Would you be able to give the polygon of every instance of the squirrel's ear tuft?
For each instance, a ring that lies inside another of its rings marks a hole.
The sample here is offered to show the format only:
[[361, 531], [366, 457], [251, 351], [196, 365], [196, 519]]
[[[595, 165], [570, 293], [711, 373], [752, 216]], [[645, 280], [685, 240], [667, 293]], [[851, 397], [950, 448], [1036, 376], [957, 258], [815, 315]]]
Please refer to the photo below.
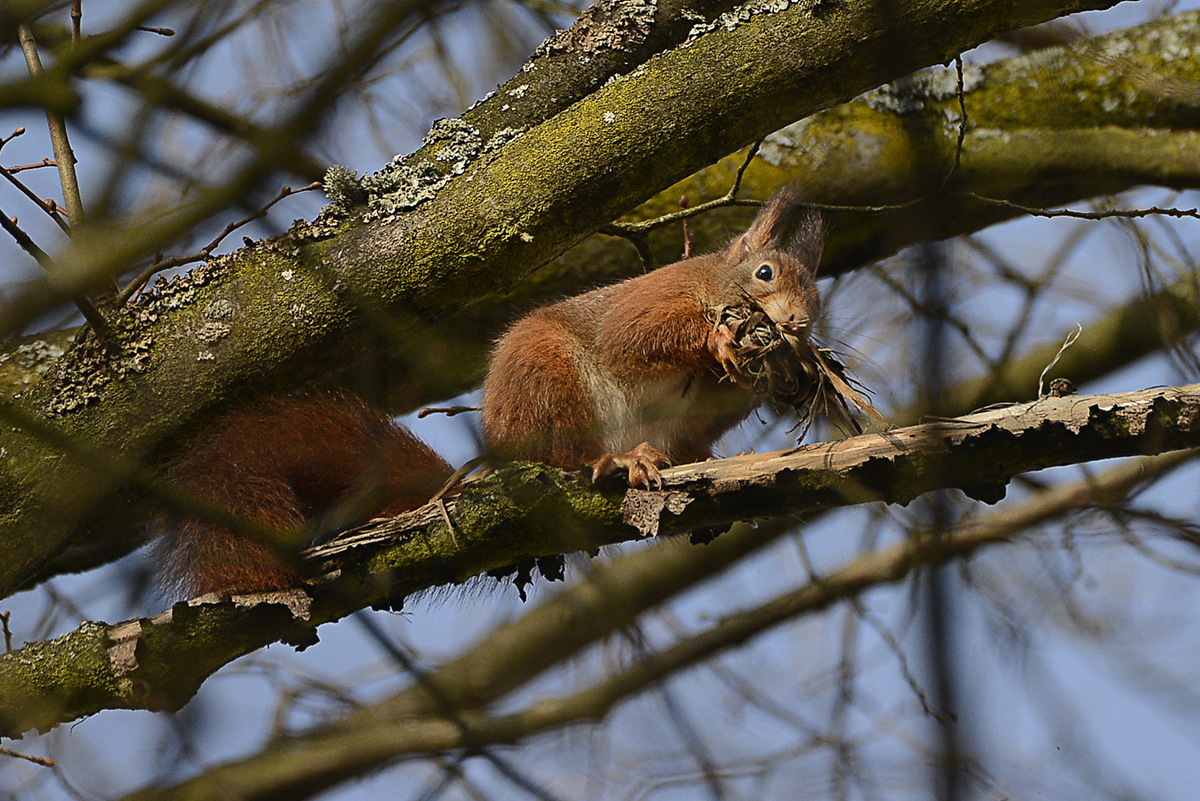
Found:
[[763, 205], [748, 230], [735, 241], [734, 245], [741, 248], [747, 253], [768, 250], [780, 250], [792, 254], [807, 268], [815, 273], [822, 254], [826, 229], [823, 217], [817, 210], [807, 207], [799, 191], [793, 187], [784, 187], [773, 194]]

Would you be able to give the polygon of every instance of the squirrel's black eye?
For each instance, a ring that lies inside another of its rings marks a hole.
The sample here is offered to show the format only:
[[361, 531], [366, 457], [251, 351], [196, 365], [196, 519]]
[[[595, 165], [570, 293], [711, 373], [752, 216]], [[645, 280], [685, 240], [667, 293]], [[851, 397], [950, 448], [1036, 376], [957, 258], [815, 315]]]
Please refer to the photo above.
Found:
[[772, 265], [768, 263], [762, 263], [757, 269], [754, 274], [756, 279], [766, 282], [770, 282], [774, 276], [774, 271]]

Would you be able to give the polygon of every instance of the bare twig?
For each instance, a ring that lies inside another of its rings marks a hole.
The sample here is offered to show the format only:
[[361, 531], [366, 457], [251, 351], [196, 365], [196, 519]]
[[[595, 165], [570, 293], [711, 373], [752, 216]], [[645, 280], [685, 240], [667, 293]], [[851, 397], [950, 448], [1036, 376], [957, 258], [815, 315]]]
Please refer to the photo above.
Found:
[[56, 763], [52, 760], [45, 758], [28, 755], [5, 748], [0, 748], [0, 755], [25, 760], [46, 767], [55, 767]]
[[5, 653], [11, 653], [12, 649], [12, 635], [9, 626], [11, 611], [6, 611], [0, 614], [0, 628], [2, 628], [5, 644]]
[[10, 141], [25, 134], [26, 130], [24, 126], [19, 126], [8, 137], [0, 138], [0, 148], [2, 148]]
[[39, 196], [13, 175], [15, 170], [0, 166], [0, 174], [31, 200], [43, 211], [65, 232], [69, 233], [70, 227], [60, 214], [61, 210], [53, 199], [43, 199]]
[[[62, 115], [47, 109], [46, 116], [61, 182], [68, 216], [73, 226], [79, 225], [84, 220], [84, 212], [74, 165], [76, 161], [68, 139], [65, 123]], [[34, 77], [41, 75], [44, 71], [31, 30], [26, 24], [18, 27], [18, 35], [30, 75]]]
[[1196, 208], [1187, 209], [1163, 208], [1155, 206], [1139, 209], [1116, 209], [1086, 212], [1069, 209], [1048, 209], [1026, 206], [1002, 199], [991, 198], [972, 192], [963, 192], [962, 195], [988, 204], [1018, 211], [1031, 216], [1046, 218], [1063, 217], [1090, 220], [1101, 220], [1115, 218], [1141, 218], [1153, 216], [1200, 219], [1200, 209]]
[[758, 140], [750, 146], [745, 159], [736, 172], [735, 179], [728, 192], [719, 198], [690, 208], [683, 208], [678, 212], [664, 215], [655, 219], [636, 223], [623, 223], [615, 222], [601, 228], [600, 233], [626, 238], [632, 241], [632, 236], [646, 233], [661, 227], [705, 213], [713, 209], [733, 205], [760, 206], [762, 201], [737, 199], [736, 194], [739, 190], [745, 172], [760, 148], [763, 140]]
[[47, 158], [43, 158], [42, 162], [34, 164], [21, 165], [12, 167], [4, 168], [11, 174], [16, 174], [24, 171], [49, 167], [57, 167], [57, 163]]
[[[19, 190], [50, 215], [53, 220], [65, 231], [69, 231], [69, 227], [58, 213], [60, 207], [51, 199], [43, 199], [14, 177], [16, 173], [26, 170], [49, 166], [57, 166], [57, 162], [52, 162], [47, 158], [43, 158], [42, 163], [9, 168], [0, 167], [0, 173], [12, 183]], [[0, 150], [9, 142], [25, 134], [26, 130], [24, 126], [19, 126], [9, 136], [0, 138]]]
[[175, 267], [207, 260], [213, 252], [229, 234], [253, 221], [264, 217], [273, 206], [285, 198], [295, 194], [320, 188], [322, 182], [314, 182], [299, 189], [293, 189], [289, 186], [283, 187], [277, 196], [254, 213], [241, 220], [229, 223], [221, 233], [199, 251], [188, 256], [172, 257], [164, 260], [159, 258], [132, 280], [117, 295], [117, 304], [122, 305], [132, 297], [158, 272]]
[[[0, 225], [25, 251], [31, 255], [44, 270], [50, 271], [53, 266], [53, 259], [35, 243], [18, 225], [15, 218], [11, 218], [0, 209]], [[113, 340], [108, 322], [100, 313], [86, 296], [77, 294], [71, 298], [86, 320], [106, 344], [112, 344]]]
[[481, 407], [475, 406], [450, 406], [448, 407], [426, 407], [421, 409], [417, 415], [418, 419], [422, 419], [433, 414], [444, 414], [449, 418], [462, 413], [482, 411]]
[[170, 28], [163, 27], [141, 26], [137, 26], [137, 30], [153, 33], [166, 37], [173, 37], [176, 31]]
[[[1003, 199], [989, 197], [968, 191], [949, 192], [948, 195], [968, 198], [987, 204], [1020, 212], [1030, 216], [1045, 218], [1061, 217], [1088, 220], [1100, 220], [1116, 218], [1143, 218], [1157, 216], [1180, 218], [1200, 219], [1200, 208], [1183, 209], [1165, 208], [1155, 206], [1139, 209], [1116, 209], [1088, 212], [1069, 209], [1049, 209], [1027, 206]], [[925, 195], [903, 203], [872, 206], [811, 203], [809, 207], [823, 211], [853, 214], [880, 214], [905, 210], [928, 200], [932, 195]]]
[[77, 48], [80, 43], [81, 39], [82, 0], [72, 0], [72, 7], [70, 16], [72, 23], [72, 46]]
[[961, 165], [961, 158], [968, 120], [968, 116], [965, 101], [965, 92], [962, 55], [956, 55], [954, 60], [956, 71], [956, 95], [958, 100], [960, 112], [960, 118], [953, 165], [944, 177], [938, 189], [939, 192], [944, 189]]

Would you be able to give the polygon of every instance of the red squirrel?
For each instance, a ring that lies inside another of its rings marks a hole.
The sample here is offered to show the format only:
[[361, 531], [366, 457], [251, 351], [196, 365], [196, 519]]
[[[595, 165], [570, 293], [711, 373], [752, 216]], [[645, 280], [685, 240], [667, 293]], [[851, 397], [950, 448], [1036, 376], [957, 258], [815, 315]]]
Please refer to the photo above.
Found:
[[483, 390], [483, 433], [490, 452], [499, 459], [540, 461], [569, 470], [588, 463], [598, 475], [627, 468], [631, 485], [648, 487], [661, 482], [659, 469], [675, 462], [699, 461], [710, 457], [713, 443], [750, 413], [758, 401], [737, 372], [733, 336], [725, 325], [714, 326], [711, 314], [722, 306], [754, 301], [784, 333], [806, 338], [821, 308], [814, 279], [823, 250], [825, 226], [818, 212], [804, 208], [797, 191], [786, 187], [767, 200], [747, 231], [718, 252], [686, 259], [631, 279], [548, 305], [519, 320], [499, 341], [493, 353]]
[[[755, 408], [755, 394], [739, 381], [731, 331], [710, 321], [709, 311], [751, 299], [791, 336], [806, 337], [820, 309], [814, 278], [823, 248], [824, 226], [818, 213], [805, 209], [792, 189], [771, 196], [746, 232], [717, 253], [699, 256], [537, 310], [514, 325], [496, 344], [484, 386], [483, 413], [484, 435], [492, 460], [532, 459], [570, 470], [587, 463], [601, 475], [624, 467], [633, 485], [650, 486], [671, 461], [698, 461], [711, 456], [711, 445]], [[370, 404], [344, 395], [318, 395], [271, 398], [225, 416], [168, 470], [167, 479], [199, 498], [224, 507], [265, 529], [300, 534], [314, 519], [341, 514], [333, 523], [349, 524], [368, 516], [393, 514], [426, 504], [444, 485], [453, 469], [430, 448]], [[155, 548], [165, 582], [178, 595], [262, 591], [299, 585], [301, 574], [278, 554], [299, 549], [301, 542], [268, 543], [197, 515], [160, 518], [156, 527], [164, 532]]]
[[453, 470], [432, 448], [390, 419], [387, 413], [355, 397], [320, 393], [306, 396], [270, 398], [225, 415], [166, 471], [167, 480], [201, 500], [226, 509], [260, 527], [285, 535], [278, 543], [264, 541], [203, 517], [188, 515], [162, 516], [154, 526], [164, 532], [154, 547], [162, 583], [174, 596], [191, 597], [213, 592], [252, 592], [297, 586], [302, 579], [297, 569], [279, 554], [298, 551], [305, 542], [298, 541], [308, 525], [323, 519], [331, 528], [348, 526], [372, 516], [392, 515], [424, 505], [443, 487]]

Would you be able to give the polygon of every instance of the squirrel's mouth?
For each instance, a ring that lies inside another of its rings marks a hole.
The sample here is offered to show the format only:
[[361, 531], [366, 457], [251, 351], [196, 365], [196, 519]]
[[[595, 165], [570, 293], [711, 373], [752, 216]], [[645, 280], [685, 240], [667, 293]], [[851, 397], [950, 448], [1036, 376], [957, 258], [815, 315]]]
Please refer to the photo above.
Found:
[[810, 332], [811, 326], [809, 321], [806, 320], [802, 321], [790, 321], [775, 324], [784, 333], [799, 338], [806, 338]]

